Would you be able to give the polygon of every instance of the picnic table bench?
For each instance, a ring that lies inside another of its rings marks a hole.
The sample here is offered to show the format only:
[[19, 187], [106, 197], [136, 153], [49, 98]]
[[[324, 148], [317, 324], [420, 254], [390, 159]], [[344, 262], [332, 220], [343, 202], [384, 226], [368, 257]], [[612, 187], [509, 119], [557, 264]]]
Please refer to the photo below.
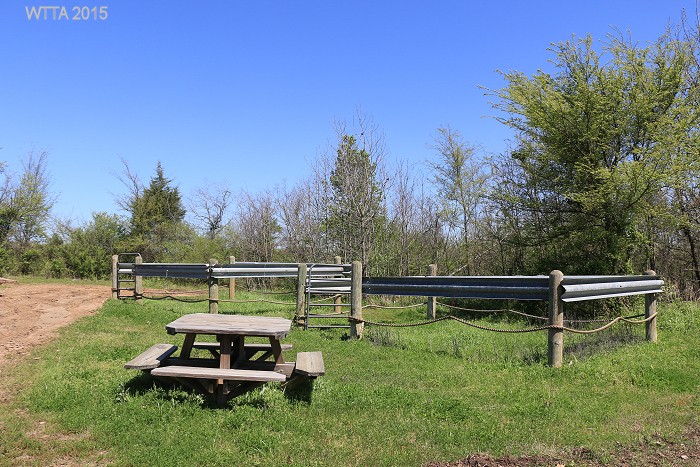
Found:
[[[291, 387], [306, 379], [313, 379], [326, 373], [321, 352], [298, 352], [296, 362], [287, 362], [281, 352], [292, 349], [291, 344], [282, 344], [280, 340], [288, 335], [292, 321], [283, 318], [252, 316], [209, 314], [186, 314], [165, 326], [169, 334], [186, 334], [178, 357], [172, 356], [179, 347], [169, 344], [156, 344], [125, 364], [125, 368], [143, 370], [156, 377], [173, 379], [215, 398], [219, 405], [223, 406], [227, 400], [268, 382], [279, 382]], [[197, 335], [214, 335], [217, 342], [196, 342]], [[209, 358], [193, 357], [192, 349], [208, 350], [210, 354]], [[245, 342], [246, 337], [268, 338], [268, 343]]]

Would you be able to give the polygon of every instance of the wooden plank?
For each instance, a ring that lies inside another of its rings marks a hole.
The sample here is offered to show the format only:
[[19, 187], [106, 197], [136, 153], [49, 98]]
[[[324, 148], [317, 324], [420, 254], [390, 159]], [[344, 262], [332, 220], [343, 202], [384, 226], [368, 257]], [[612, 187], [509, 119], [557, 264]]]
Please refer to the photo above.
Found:
[[230, 381], [250, 381], [273, 382], [284, 382], [287, 377], [283, 374], [271, 371], [211, 368], [184, 366], [177, 366], [173, 365], [152, 369], [151, 375], [162, 377], [188, 378], [205, 379], [218, 379]]
[[287, 336], [291, 328], [291, 320], [283, 318], [258, 316], [229, 315], [201, 313], [184, 315], [165, 326], [169, 334], [182, 333], [209, 334], [218, 335], [227, 334], [238, 335], [283, 338]]
[[314, 352], [298, 352], [297, 357], [295, 372], [308, 376], [320, 376], [325, 374], [324, 361], [323, 363], [322, 352], [318, 351]]
[[295, 368], [295, 362], [280, 363], [278, 364], [272, 361], [252, 361], [248, 362], [247, 361], [244, 369], [259, 370], [268, 371], [272, 371], [283, 374], [288, 378], [291, 377], [293, 372]]
[[[247, 361], [241, 369], [250, 370], [272, 371], [283, 374], [290, 378], [295, 368], [295, 362], [289, 362], [281, 364], [277, 364], [272, 361]], [[175, 357], [171, 357], [160, 367], [171, 366], [190, 366], [215, 369], [220, 367], [218, 361], [210, 358], [198, 358], [182, 359]]]
[[125, 364], [124, 367], [128, 369], [149, 370], [159, 367], [163, 360], [167, 359], [171, 355], [177, 350], [177, 346], [169, 344], [164, 344], [155, 344], [144, 352]]
[[[268, 343], [245, 343], [244, 347], [248, 352], [269, 351], [273, 347]], [[214, 350], [218, 351], [221, 345], [217, 342], [196, 342], [193, 344], [193, 348], [208, 350]], [[281, 351], [291, 350], [294, 346], [291, 344], [281, 344]]]
[[210, 358], [193, 358], [183, 359], [176, 357], [171, 357], [160, 367], [171, 366], [194, 366], [212, 368], [219, 368], [219, 364], [218, 360]]

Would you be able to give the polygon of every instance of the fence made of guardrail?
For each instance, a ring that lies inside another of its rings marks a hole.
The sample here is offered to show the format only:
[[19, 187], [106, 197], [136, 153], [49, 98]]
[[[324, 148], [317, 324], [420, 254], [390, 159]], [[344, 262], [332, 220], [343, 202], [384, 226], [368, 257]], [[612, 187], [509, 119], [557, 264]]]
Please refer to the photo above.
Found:
[[[362, 279], [361, 291], [355, 287], [354, 277], [361, 274], [361, 263], [354, 262], [352, 272], [353, 278], [351, 320], [356, 328], [350, 334], [361, 335], [364, 324], [383, 326], [388, 324], [368, 321], [362, 318], [362, 294], [421, 296], [429, 297], [429, 301], [441, 297], [510, 300], [535, 300], [548, 302], [548, 316], [546, 325], [522, 330], [503, 330], [488, 328], [451, 316], [436, 319], [433, 309], [428, 308], [427, 320], [413, 325], [431, 324], [442, 320], [451, 319], [482, 329], [500, 332], [519, 332], [548, 331], [548, 363], [554, 367], [561, 367], [563, 359], [563, 332], [584, 333], [599, 332], [618, 322], [646, 325], [646, 338], [650, 341], [657, 341], [657, 318], [656, 295], [662, 292], [663, 280], [653, 271], [647, 271], [642, 275], [612, 276], [566, 276], [556, 269], [547, 276], [464, 276], [377, 277]], [[632, 295], [645, 295], [644, 319], [636, 320], [627, 317], [618, 317], [594, 330], [582, 331], [564, 326], [564, 303], [620, 297]]]
[[[208, 286], [209, 313], [218, 313], [219, 302], [235, 302], [232, 295], [234, 279], [246, 277], [297, 277], [296, 300], [294, 317], [304, 321], [305, 328], [338, 326], [310, 325], [310, 318], [347, 318], [351, 337], [361, 338], [365, 325], [386, 326], [413, 326], [430, 324], [450, 319], [485, 330], [501, 332], [523, 332], [548, 331], [548, 364], [554, 367], [562, 366], [564, 332], [589, 333], [601, 331], [618, 322], [646, 325], [646, 340], [657, 341], [657, 318], [656, 295], [661, 292], [665, 281], [653, 271], [647, 271], [642, 275], [612, 276], [567, 276], [556, 270], [545, 276], [436, 276], [436, 266], [432, 265], [428, 276], [362, 277], [362, 264], [356, 261], [351, 264], [293, 263], [230, 262], [221, 266], [213, 258], [208, 264], [181, 264], [141, 263], [139, 254], [128, 254], [136, 255], [133, 263], [120, 262], [121, 255], [113, 256], [113, 293], [115, 298], [124, 298], [119, 285], [127, 279], [119, 279], [125, 275], [133, 275], [133, 298], [143, 299], [141, 277], [161, 277], [206, 279]], [[453, 316], [436, 318], [436, 297], [505, 300], [530, 300], [548, 302], [547, 325], [519, 330], [503, 330], [484, 327]], [[617, 317], [597, 329], [585, 331], [564, 327], [564, 303], [620, 297], [632, 295], [645, 295], [644, 319], [635, 320], [630, 317]], [[363, 318], [363, 295], [419, 296], [428, 298], [426, 320], [418, 323], [396, 324], [373, 322]], [[219, 298], [218, 285], [221, 279], [231, 280], [231, 294], [228, 300]], [[335, 303], [311, 303], [311, 293], [332, 296]], [[334, 307], [335, 313], [311, 313], [312, 306]], [[346, 303], [342, 303], [342, 297], [346, 297]]]

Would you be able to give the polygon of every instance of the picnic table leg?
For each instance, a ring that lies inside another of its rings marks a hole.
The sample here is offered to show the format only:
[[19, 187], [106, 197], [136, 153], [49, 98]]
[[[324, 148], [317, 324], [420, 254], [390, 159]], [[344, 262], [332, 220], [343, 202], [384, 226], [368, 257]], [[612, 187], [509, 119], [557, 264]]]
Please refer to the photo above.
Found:
[[192, 333], [185, 334], [183, 345], [180, 352], [180, 358], [185, 359], [189, 359], [190, 357], [192, 348], [196, 338], [196, 334]]
[[282, 352], [281, 344], [279, 340], [273, 337], [269, 337], [269, 341], [271, 346], [271, 348], [275, 361], [275, 365], [280, 364], [285, 362]]
[[[222, 335], [220, 338], [220, 369], [231, 369], [232, 336], [228, 335]], [[217, 382], [217, 402], [219, 406], [223, 406], [227, 400], [228, 390], [228, 382], [220, 378]]]
[[245, 336], [240, 335], [236, 337], [235, 345], [237, 346], [237, 353], [236, 351], [237, 356], [235, 364], [236, 367], [240, 367], [248, 360], [248, 356], [245, 347]]

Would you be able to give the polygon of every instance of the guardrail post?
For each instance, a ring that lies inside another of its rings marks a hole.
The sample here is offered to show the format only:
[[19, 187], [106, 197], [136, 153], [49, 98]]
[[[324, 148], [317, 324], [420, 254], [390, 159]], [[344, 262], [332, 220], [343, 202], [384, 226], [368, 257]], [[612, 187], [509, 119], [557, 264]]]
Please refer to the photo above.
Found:
[[112, 298], [117, 300], [118, 296], [118, 255], [112, 255]]
[[[235, 279], [236, 278], [232, 277], [229, 280], [229, 299], [234, 301], [235, 297]], [[229, 259], [229, 264], [234, 264], [236, 260], [235, 261], [235, 256], [230, 256]]]
[[362, 320], [362, 263], [359, 261], [353, 261], [352, 264], [351, 289], [351, 316], [350, 327], [350, 334], [351, 338], [361, 339], [364, 326], [365, 324], [354, 320]]
[[[134, 297], [137, 303], [143, 303], [143, 276], [138, 276], [134, 274], [133, 276], [134, 280]], [[134, 262], [135, 266], [136, 265], [142, 264], [143, 260], [140, 254], [135, 257]]]
[[[436, 318], [436, 297], [428, 297], [427, 302], [427, 313], [426, 317], [428, 320], [432, 320]], [[428, 276], [437, 276], [437, 264], [428, 264]]]
[[307, 263], [299, 263], [298, 266], [297, 284], [296, 311], [296, 316], [299, 317], [304, 316], [305, 296], [305, 288], [307, 273]]
[[[343, 311], [339, 305], [342, 303], [342, 299], [341, 295], [337, 294], [336, 295], [334, 299], [334, 303], [337, 305], [334, 307], [335, 313], [339, 314]], [[340, 265], [342, 260], [340, 256], [335, 256], [334, 259], [335, 260], [335, 264]]]
[[[218, 304], [219, 294], [218, 279], [213, 277], [211, 272], [209, 272], [208, 284], [209, 298], [209, 313], [216, 314], [218, 313]], [[210, 259], [209, 262], [210, 267], [218, 265], [217, 259]]]
[[[645, 319], [649, 319], [646, 323], [646, 340], [652, 342], [657, 342], [657, 317], [650, 319], [649, 318], [657, 313], [657, 307], [656, 296], [655, 292], [650, 294], [645, 294]], [[645, 275], [656, 275], [655, 270], [648, 270], [643, 273]]]
[[[563, 327], [563, 302], [560, 297], [560, 288], [564, 276], [562, 272], [558, 270], [553, 270], [549, 276], [549, 326]], [[562, 367], [563, 355], [563, 329], [548, 329], [548, 363], [551, 367], [558, 368]]]

